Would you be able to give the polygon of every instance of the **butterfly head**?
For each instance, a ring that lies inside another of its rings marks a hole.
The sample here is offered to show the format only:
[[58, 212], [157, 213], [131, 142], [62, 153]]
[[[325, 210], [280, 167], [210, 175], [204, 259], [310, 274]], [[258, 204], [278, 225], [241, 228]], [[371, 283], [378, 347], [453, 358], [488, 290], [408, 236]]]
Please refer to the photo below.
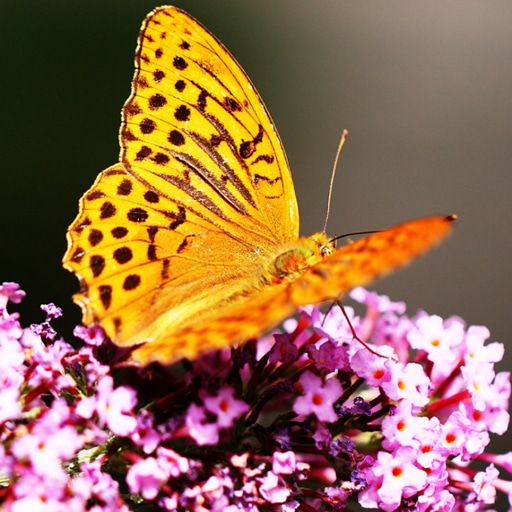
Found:
[[317, 233], [309, 237], [300, 237], [293, 246], [280, 254], [273, 260], [269, 264], [266, 268], [262, 278], [263, 284], [277, 284], [281, 282], [293, 280], [327, 256], [334, 252], [334, 242], [329, 240], [324, 233]]

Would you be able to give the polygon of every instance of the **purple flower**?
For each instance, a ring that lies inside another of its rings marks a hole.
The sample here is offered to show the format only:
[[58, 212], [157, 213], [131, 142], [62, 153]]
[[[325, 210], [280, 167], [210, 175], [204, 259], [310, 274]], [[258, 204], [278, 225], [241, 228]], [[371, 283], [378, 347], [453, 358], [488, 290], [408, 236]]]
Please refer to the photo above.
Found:
[[274, 334], [275, 342], [270, 351], [269, 360], [270, 363], [283, 362], [281, 363], [291, 362], [295, 361], [298, 356], [298, 349], [296, 344], [292, 340], [289, 335], [285, 334]]
[[52, 319], [58, 318], [62, 316], [62, 309], [58, 307], [53, 303], [48, 303], [50, 304], [45, 304], [41, 305], [41, 310], [46, 313], [47, 317], [47, 321], [50, 321]]
[[330, 372], [337, 370], [348, 372], [350, 368], [349, 360], [345, 346], [337, 346], [334, 342], [327, 340], [318, 347], [314, 345], [308, 348], [308, 355], [315, 363], [319, 369], [324, 369]]

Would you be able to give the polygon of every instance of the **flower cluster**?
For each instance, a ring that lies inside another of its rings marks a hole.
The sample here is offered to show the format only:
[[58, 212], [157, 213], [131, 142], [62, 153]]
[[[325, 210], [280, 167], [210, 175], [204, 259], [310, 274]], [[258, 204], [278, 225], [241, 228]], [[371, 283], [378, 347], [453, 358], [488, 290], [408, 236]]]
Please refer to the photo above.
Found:
[[[496, 500], [496, 490], [512, 496], [512, 483], [499, 477], [497, 466], [512, 471], [512, 453], [497, 455], [486, 452], [490, 433], [502, 435], [508, 427], [509, 373], [495, 373], [493, 364], [503, 357], [503, 344], [485, 342], [490, 335], [486, 327], [466, 326], [460, 318], [444, 319], [421, 312], [412, 318], [405, 315], [405, 305], [359, 288], [353, 291], [352, 298], [365, 306], [365, 314], [359, 317], [352, 308], [334, 306], [325, 314], [317, 307], [302, 308], [298, 320], [287, 320], [282, 331], [233, 349], [217, 351], [165, 368], [155, 364], [145, 369], [128, 367], [98, 327], [77, 327], [74, 334], [85, 343], [77, 350], [57, 336], [50, 322], [62, 312], [52, 304], [42, 307], [48, 318], [41, 324], [23, 328], [16, 313], [7, 312], [7, 301], [18, 302], [25, 296], [14, 282], [0, 285], [0, 506], [6, 512], [163, 510], [168, 511], [349, 511], [351, 503], [387, 511], [473, 511], [489, 509]], [[475, 461], [487, 464], [481, 472], [472, 467]]]

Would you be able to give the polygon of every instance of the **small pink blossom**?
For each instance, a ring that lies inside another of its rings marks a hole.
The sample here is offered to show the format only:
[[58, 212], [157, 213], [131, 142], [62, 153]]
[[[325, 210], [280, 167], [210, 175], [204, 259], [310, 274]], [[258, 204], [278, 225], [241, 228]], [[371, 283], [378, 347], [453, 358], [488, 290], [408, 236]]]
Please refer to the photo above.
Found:
[[154, 416], [146, 409], [142, 409], [137, 415], [136, 420], [137, 423], [136, 427], [131, 435], [131, 438], [137, 446], [140, 446], [145, 453], [149, 454], [155, 451], [164, 436], [162, 436], [161, 432], [157, 431], [154, 426]]
[[333, 406], [337, 399], [341, 396], [342, 392], [341, 384], [336, 378], [332, 378], [323, 383], [321, 378], [309, 371], [305, 371], [300, 377], [299, 382], [304, 394], [296, 398], [292, 409], [298, 414], [305, 415], [313, 413], [322, 421], [333, 422], [337, 420], [337, 415], [334, 410]]
[[481, 364], [494, 363], [502, 360], [503, 358], [505, 348], [502, 343], [495, 342], [485, 345], [485, 341], [491, 336], [488, 328], [484, 326], [469, 326], [466, 333], [465, 340], [465, 366], [476, 368], [477, 372]]
[[459, 361], [460, 357], [460, 348], [463, 344], [465, 335], [464, 329], [465, 325], [463, 321], [455, 317], [445, 320], [436, 315], [429, 316], [425, 313], [421, 313], [417, 315], [414, 323], [415, 327], [407, 336], [412, 348], [425, 351], [429, 360], [435, 364], [435, 372], [431, 377], [435, 385], [439, 379], [444, 378], [450, 374]]
[[259, 487], [259, 492], [264, 499], [273, 504], [280, 503], [284, 503], [290, 495], [290, 491], [280, 477], [271, 471], [269, 471], [265, 476], [260, 479], [261, 483]]
[[273, 473], [278, 474], [293, 474], [297, 467], [297, 463], [295, 455], [295, 452], [291, 451], [285, 452], [274, 452], [272, 462], [272, 469]]
[[364, 304], [369, 308], [374, 309], [381, 313], [385, 313], [390, 312], [399, 314], [403, 314], [406, 309], [406, 304], [402, 301], [399, 302], [391, 301], [389, 297], [385, 295], [380, 295], [373, 291], [369, 291], [362, 287], [356, 287], [349, 294], [352, 299], [362, 304]]
[[157, 496], [161, 486], [168, 478], [165, 472], [156, 459], [152, 457], [147, 457], [149, 458], [139, 460], [130, 467], [126, 476], [126, 481], [132, 493], [140, 493], [145, 499], [152, 500]]
[[0, 284], [0, 311], [5, 309], [8, 302], [11, 302], [17, 304], [22, 301], [26, 294], [19, 286], [19, 284], [14, 282], [4, 282]]
[[391, 379], [391, 373], [387, 362], [391, 359], [393, 352], [391, 347], [384, 346], [379, 348], [380, 355], [372, 353], [365, 348], [361, 348], [352, 355], [350, 362], [352, 370], [360, 377], [364, 379], [371, 386], [376, 387], [381, 386]]
[[382, 388], [392, 400], [397, 400], [406, 399], [412, 404], [419, 408], [427, 404], [429, 400], [430, 381], [423, 369], [419, 364], [413, 363], [404, 364], [388, 359], [385, 364], [386, 367], [389, 371], [389, 380], [382, 383]]
[[224, 386], [220, 388], [215, 396], [204, 394], [202, 396], [204, 404], [206, 410], [217, 415], [217, 425], [222, 428], [231, 427], [235, 419], [249, 410], [249, 406], [244, 402], [235, 398], [234, 397], [234, 389], [229, 386]]
[[439, 421], [435, 418], [428, 418], [424, 416], [418, 416], [413, 412], [414, 408], [412, 403], [407, 400], [402, 400], [395, 409], [393, 414], [384, 418], [382, 422], [382, 433], [384, 437], [383, 445], [389, 450], [394, 450], [401, 446], [406, 446], [418, 448], [424, 440], [426, 435], [431, 432], [435, 440], [439, 435]]
[[499, 476], [499, 471], [491, 463], [484, 472], [480, 472], [475, 475], [473, 487], [476, 501], [487, 504], [491, 504], [495, 503], [496, 497], [496, 490], [495, 483]]
[[104, 342], [105, 338], [105, 334], [103, 330], [100, 326], [94, 324], [87, 327], [82, 325], [78, 325], [74, 328], [73, 333], [76, 337], [82, 340], [89, 345], [94, 346], [100, 346]]
[[157, 458], [159, 465], [164, 471], [167, 476], [175, 478], [188, 472], [192, 468], [188, 459], [180, 455], [174, 450], [160, 446], [157, 450]]
[[377, 485], [376, 495], [378, 496], [378, 500], [377, 507], [387, 512], [395, 511], [400, 504], [402, 498], [407, 498], [421, 492], [427, 481], [427, 473], [423, 470], [417, 467], [415, 461], [416, 453], [414, 449], [410, 447], [402, 447], [393, 453], [379, 452], [376, 465], [371, 469], [371, 473], [376, 480], [369, 480], [372, 486]]
[[205, 409], [195, 404], [191, 404], [188, 409], [185, 418], [185, 424], [188, 430], [188, 433], [195, 441], [199, 446], [218, 443], [219, 438], [219, 427], [217, 423], [211, 423], [207, 421]]
[[133, 411], [137, 401], [135, 391], [125, 386], [120, 386], [114, 390], [113, 385], [113, 379], [109, 376], [105, 376], [98, 382], [95, 396], [83, 398], [77, 407], [76, 412], [80, 415], [86, 418], [90, 418], [95, 411], [101, 421], [108, 426], [113, 433], [122, 436], [127, 436], [134, 432], [137, 424]]

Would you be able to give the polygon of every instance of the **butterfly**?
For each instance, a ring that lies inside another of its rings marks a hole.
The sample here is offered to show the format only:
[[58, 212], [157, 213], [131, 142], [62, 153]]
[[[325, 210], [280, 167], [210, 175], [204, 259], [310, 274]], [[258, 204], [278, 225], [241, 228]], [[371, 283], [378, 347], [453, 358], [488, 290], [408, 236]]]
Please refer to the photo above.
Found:
[[221, 42], [189, 14], [175, 7], [160, 7], [151, 12], [143, 23], [136, 52], [132, 92], [122, 111], [120, 162], [102, 172], [80, 201], [79, 214], [67, 231], [68, 248], [62, 265], [78, 277], [82, 288], [73, 298], [82, 309], [84, 325], [99, 324], [118, 347], [134, 347], [129, 358], [141, 366], [156, 361], [166, 365], [183, 358], [194, 358], [207, 351], [231, 346], [264, 334], [292, 314], [300, 306], [337, 299], [355, 286], [362, 285], [407, 263], [440, 241], [449, 233], [454, 216], [421, 218], [371, 235], [336, 249], [335, 242], [322, 232], [306, 237], [299, 237], [299, 217], [293, 182], [282, 144], [266, 108], [247, 75]]

